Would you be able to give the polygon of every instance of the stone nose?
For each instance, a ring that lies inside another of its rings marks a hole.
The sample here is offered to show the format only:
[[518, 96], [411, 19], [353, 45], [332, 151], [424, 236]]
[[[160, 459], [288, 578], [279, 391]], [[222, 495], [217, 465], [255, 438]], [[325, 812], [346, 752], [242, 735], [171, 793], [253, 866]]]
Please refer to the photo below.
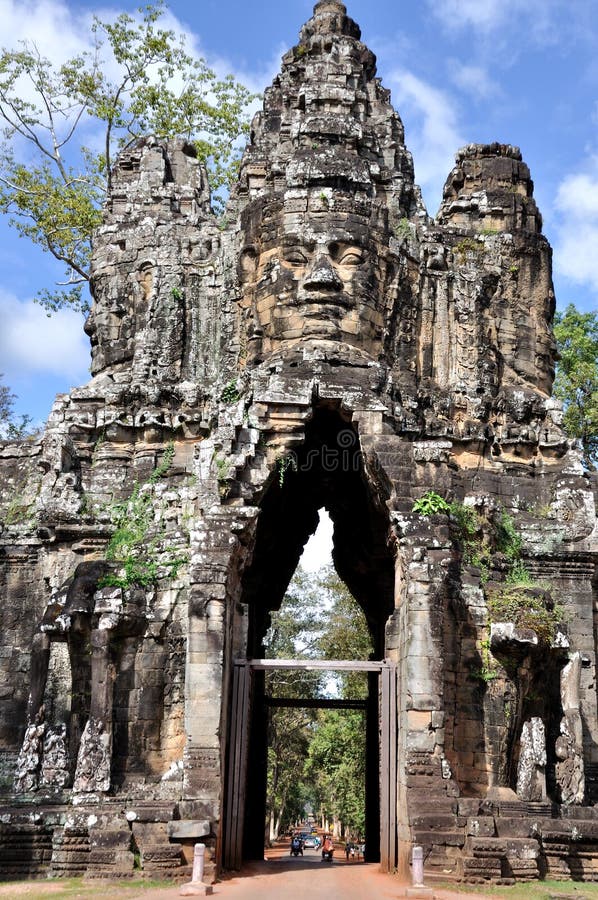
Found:
[[314, 289], [338, 291], [342, 289], [343, 283], [339, 277], [329, 259], [324, 256], [319, 256], [313, 263], [306, 275], [303, 285], [304, 288], [313, 290]]

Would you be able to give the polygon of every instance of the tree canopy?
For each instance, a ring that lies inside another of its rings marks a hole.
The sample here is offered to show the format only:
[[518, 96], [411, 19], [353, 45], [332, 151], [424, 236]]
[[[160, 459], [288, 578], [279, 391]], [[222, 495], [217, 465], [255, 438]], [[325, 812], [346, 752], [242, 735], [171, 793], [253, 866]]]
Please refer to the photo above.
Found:
[[554, 394], [563, 401], [564, 413], [563, 425], [570, 436], [578, 438], [581, 442], [586, 462], [590, 469], [595, 469], [598, 461], [598, 312], [581, 313], [570, 303], [564, 311], [556, 314], [554, 330], [560, 359], [557, 364]]
[[152, 133], [162, 138], [181, 136], [195, 142], [199, 156], [208, 166], [216, 209], [222, 205], [219, 189], [228, 186], [235, 176], [240, 152], [239, 141], [248, 131], [248, 107], [254, 96], [230, 75], [220, 79], [203, 58], [193, 58], [173, 31], [161, 28], [159, 22], [166, 9], [162, 0], [140, 8], [138, 17], [123, 13], [110, 22], [93, 16], [90, 49], [56, 66], [40, 54], [35, 44], [22, 41], [17, 49], [4, 49], [0, 55], [0, 118], [3, 124], [0, 154], [0, 210], [8, 215], [18, 233], [51, 254], [65, 266], [65, 281], [55, 290], [41, 292], [39, 299], [50, 310], [65, 306], [86, 309], [88, 302], [82, 288], [89, 279], [90, 238], [100, 221], [101, 204], [110, 185], [111, 169], [117, 153], [123, 146], [142, 135]]
[[4, 382], [4, 375], [0, 372], [0, 439], [19, 439], [24, 437], [27, 433], [32, 420], [30, 416], [26, 415], [16, 416], [14, 412], [14, 403], [16, 397]]

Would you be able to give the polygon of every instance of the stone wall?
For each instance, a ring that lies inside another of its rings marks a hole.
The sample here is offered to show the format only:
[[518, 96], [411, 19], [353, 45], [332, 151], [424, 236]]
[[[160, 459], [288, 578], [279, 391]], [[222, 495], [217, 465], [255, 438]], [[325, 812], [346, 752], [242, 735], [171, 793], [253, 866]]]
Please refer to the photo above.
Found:
[[[424, 844], [427, 870], [466, 879], [521, 879], [573, 872], [592, 879], [598, 855], [592, 811], [598, 770], [594, 601], [596, 542], [594, 495], [578, 449], [561, 431], [559, 406], [550, 396], [555, 356], [550, 248], [542, 232], [530, 175], [517, 147], [473, 144], [459, 151], [435, 220], [424, 209], [400, 119], [375, 74], [375, 61], [341, 2], [321, 0], [264, 98], [224, 220], [215, 221], [205, 172], [188, 143], [144, 138], [121, 154], [93, 251], [93, 309], [86, 326], [92, 349], [92, 381], [57, 399], [42, 440], [0, 447], [2, 589], [0, 771], [5, 793], [0, 852], [4, 873], [132, 874], [135, 867], [185, 876], [190, 844], [200, 838], [212, 848], [211, 874], [222, 861], [233, 660], [261, 656], [263, 637], [323, 506], [333, 518], [335, 566], [364, 610], [378, 658], [396, 662], [399, 681], [396, 860], [404, 867], [413, 842]], [[417, 504], [433, 490], [444, 503], [422, 516]], [[7, 864], [17, 847], [20, 869]]]

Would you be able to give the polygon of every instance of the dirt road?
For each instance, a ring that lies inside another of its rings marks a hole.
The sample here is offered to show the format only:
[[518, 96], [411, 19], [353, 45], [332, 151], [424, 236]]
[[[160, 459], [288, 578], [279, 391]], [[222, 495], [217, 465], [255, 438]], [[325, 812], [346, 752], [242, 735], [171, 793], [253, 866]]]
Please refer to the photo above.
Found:
[[[338, 852], [332, 864], [322, 861], [318, 850], [304, 850], [304, 857], [289, 857], [288, 845], [268, 851], [266, 861], [247, 864], [239, 875], [227, 877], [213, 886], [213, 896], [222, 900], [396, 900], [405, 895], [405, 885], [396, 876], [381, 874], [378, 864], [366, 864], [360, 861], [346, 861], [342, 851]], [[68, 887], [58, 880], [51, 882], [39, 881], [0, 886], [0, 900], [78, 900], [83, 897], [93, 900], [178, 900], [180, 887], [136, 887], [125, 882], [117, 883], [79, 882]], [[463, 900], [464, 895], [451, 891], [435, 888], [434, 892], [437, 900]], [[467, 894], [469, 900], [493, 900], [485, 894]]]
[[[362, 862], [346, 862], [343, 854], [339, 853], [332, 864], [321, 861], [320, 851], [305, 849], [303, 857], [290, 857], [286, 847], [284, 851], [268, 851], [266, 860], [262, 863], [254, 863], [245, 867], [241, 875], [226, 878], [214, 886], [213, 896], [226, 900], [392, 900], [403, 897], [405, 885], [396, 876], [381, 874], [378, 864], [366, 864]], [[173, 900], [177, 895], [177, 890], [152, 891], [151, 900]], [[463, 900], [463, 896], [449, 891], [435, 889], [437, 900]], [[468, 900], [492, 900], [471, 893]]]

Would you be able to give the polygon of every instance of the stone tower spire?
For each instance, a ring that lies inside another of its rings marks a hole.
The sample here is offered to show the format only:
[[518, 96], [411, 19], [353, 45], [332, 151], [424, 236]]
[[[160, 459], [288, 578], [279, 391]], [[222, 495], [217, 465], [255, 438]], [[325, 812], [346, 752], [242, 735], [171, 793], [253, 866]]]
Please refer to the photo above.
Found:
[[[253, 121], [250, 145], [245, 155], [234, 200], [240, 213], [244, 247], [241, 258], [243, 324], [249, 361], [260, 361], [284, 342], [323, 337], [364, 349], [374, 359], [385, 353], [382, 338], [390, 309], [388, 296], [389, 239], [402, 219], [413, 221], [426, 218], [419, 189], [415, 186], [412, 159], [405, 146], [403, 124], [390, 103], [390, 96], [376, 77], [376, 57], [361, 41], [360, 28], [347, 16], [345, 6], [335, 0], [323, 0], [315, 6], [313, 16], [301, 29], [299, 43], [282, 58], [282, 71], [265, 94], [263, 111]], [[282, 259], [275, 288], [264, 276], [264, 268], [276, 258]], [[317, 302], [334, 283], [339, 295], [330, 303]], [[360, 257], [351, 274], [341, 272], [346, 261]], [[348, 252], [352, 246], [360, 251], [352, 257]], [[304, 308], [298, 316], [293, 311], [298, 305]], [[316, 279], [311, 271], [319, 260]]]

